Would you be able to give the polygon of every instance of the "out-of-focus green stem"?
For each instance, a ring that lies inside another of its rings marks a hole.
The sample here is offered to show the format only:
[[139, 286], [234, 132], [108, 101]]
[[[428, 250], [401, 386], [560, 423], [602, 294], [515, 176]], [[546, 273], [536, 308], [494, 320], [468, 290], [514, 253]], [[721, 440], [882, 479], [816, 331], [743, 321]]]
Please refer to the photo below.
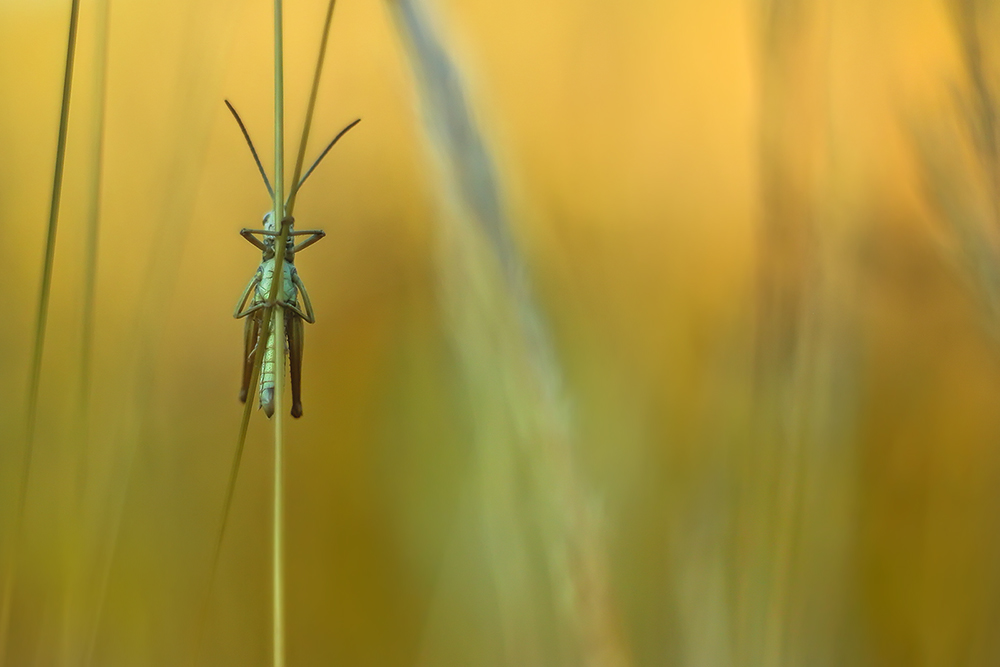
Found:
[[6, 652], [13, 594], [26, 499], [34, 445], [41, 370], [55, 253], [55, 244], [64, 170], [71, 94], [79, 14], [79, 0], [72, 0], [71, 4], [58, 135], [42, 274], [37, 311], [33, 350], [27, 398], [26, 433], [21, 474], [18, 480], [17, 504], [15, 512], [15, 520], [0, 604], [0, 664], [6, 664]]
[[310, 133], [322, 70], [325, 57], [335, 4], [335, 0], [330, 0], [325, 18], [324, 27], [319, 50], [303, 128], [292, 179], [292, 188], [286, 208], [286, 215], [292, 216], [297, 197], [299, 183], [303, 169], [308, 137]]
[[[273, 603], [273, 667], [284, 667], [284, 624], [282, 554], [282, 464], [282, 437], [283, 415], [282, 397], [284, 364], [283, 308], [273, 306], [268, 309], [273, 318], [272, 326], [277, 343], [276, 358], [275, 408], [274, 429], [274, 486], [272, 599]], [[284, 171], [283, 56], [283, 33], [282, 0], [275, 0], [274, 11], [274, 198], [273, 220], [281, 224], [281, 231], [276, 248], [275, 266], [271, 288], [270, 303], [274, 304], [283, 284], [283, 263], [290, 225], [285, 221], [284, 200]]]

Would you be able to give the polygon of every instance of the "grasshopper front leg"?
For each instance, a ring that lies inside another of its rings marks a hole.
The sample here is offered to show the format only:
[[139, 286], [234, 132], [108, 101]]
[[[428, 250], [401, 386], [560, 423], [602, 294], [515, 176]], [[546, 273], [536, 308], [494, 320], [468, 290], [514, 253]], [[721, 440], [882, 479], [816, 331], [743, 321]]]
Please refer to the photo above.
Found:
[[249, 242], [256, 248], [262, 252], [267, 252], [268, 250], [264, 243], [255, 237], [254, 234], [267, 234], [266, 230], [254, 230], [245, 228], [240, 230], [240, 235]]
[[[277, 238], [281, 232], [262, 229], [253, 229], [245, 228], [240, 230], [240, 235], [262, 252], [269, 252], [270, 250], [263, 242], [254, 235]], [[322, 230], [294, 230], [288, 233], [290, 237], [305, 236], [311, 237], [293, 247], [292, 252], [296, 253], [312, 245], [325, 237], [326, 233]]]
[[299, 231], [293, 232], [293, 236], [297, 236], [310, 235], [310, 238], [294, 246], [292, 252], [297, 253], [324, 238], [326, 234], [323, 230], [303, 230]]

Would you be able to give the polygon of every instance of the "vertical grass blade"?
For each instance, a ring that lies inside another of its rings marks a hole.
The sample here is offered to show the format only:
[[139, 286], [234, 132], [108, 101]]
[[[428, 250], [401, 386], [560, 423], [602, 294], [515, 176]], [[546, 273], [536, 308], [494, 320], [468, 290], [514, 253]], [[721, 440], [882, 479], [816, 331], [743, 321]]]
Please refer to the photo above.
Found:
[[857, 302], [858, 261], [849, 249], [863, 245], [862, 221], [868, 217], [865, 200], [846, 206], [845, 126], [840, 122], [843, 102], [831, 80], [834, 46], [839, 38], [835, 3], [794, 0], [761, 0], [758, 30], [759, 104], [757, 127], [760, 214], [757, 227], [755, 323], [752, 380], [752, 446], [741, 451], [735, 544], [741, 565], [734, 579], [735, 660], [770, 667], [831, 664], [839, 650], [848, 651], [856, 629], [850, 591], [840, 579], [852, 558], [855, 526], [852, 522], [857, 446], [859, 339]]
[[[206, 624], [208, 605], [216, 574], [235, 489], [254, 405], [260, 376], [265, 345], [258, 345], [255, 355], [246, 399], [244, 406], [237, 438], [237, 444], [229, 475], [220, 528], [213, 552], [211, 568], [201, 615], [201, 621], [198, 626], [199, 638], [197, 645], [200, 649]], [[272, 329], [274, 311], [279, 310], [269, 305], [264, 311], [258, 340], [266, 342]], [[283, 247], [289, 236], [289, 225], [283, 220], [276, 247]], [[279, 252], [276, 256], [275, 267], [275, 276], [281, 276], [284, 254]], [[273, 280], [269, 299], [272, 304], [277, 299], [280, 280]], [[281, 201], [276, 197], [275, 202]]]
[[275, 359], [276, 370], [274, 396], [275, 413], [273, 418], [274, 424], [273, 514], [272, 565], [273, 589], [273, 667], [283, 667], [285, 663], [285, 627], [284, 604], [284, 556], [283, 465], [283, 398], [285, 350], [283, 326], [284, 322], [284, 313], [282, 307], [274, 307], [272, 328], [276, 331], [277, 348]]
[[110, 0], [102, 0], [99, 11], [98, 31], [96, 38], [100, 48], [95, 85], [97, 104], [95, 123], [94, 152], [95, 158], [92, 168], [90, 188], [91, 194], [87, 222], [83, 299], [83, 321], [81, 341], [80, 391], [81, 410], [85, 417], [88, 411], [92, 372], [92, 355], [96, 293], [96, 281], [99, 251], [99, 244], [106, 124], [108, 49], [108, 38], [110, 14]]
[[[281, 501], [283, 494], [281, 469], [283, 412], [281, 394], [283, 386], [284, 349], [283, 310], [279, 307], [270, 307], [267, 314], [274, 318], [272, 326], [279, 349], [276, 355], [275, 414], [274, 425], [274, 482], [272, 590], [273, 650], [273, 667], [284, 667], [284, 606], [282, 560], [283, 516], [281, 510]], [[276, 250], [275, 270], [271, 288], [270, 302], [274, 304], [283, 280], [284, 249], [290, 231], [289, 224], [285, 222], [284, 199], [284, 125], [283, 70], [283, 33], [282, 0], [275, 0], [274, 7], [274, 182], [275, 193], [273, 214], [275, 221], [281, 221], [281, 234]]]
[[[952, 105], [927, 118], [914, 117], [911, 131], [921, 159], [928, 199], [950, 234], [940, 240], [942, 255], [968, 282], [980, 310], [980, 322], [994, 347], [1000, 342], [1000, 100], [996, 86], [997, 75], [995, 36], [998, 18], [995, 3], [978, 0], [950, 0], [946, 3], [959, 59], [958, 77], [951, 75], [941, 81], [952, 87]], [[958, 562], [969, 568], [964, 577], [976, 582], [977, 594], [948, 612], [949, 616], [977, 619], [968, 625], [968, 639], [953, 652], [938, 654], [940, 664], [963, 661], [969, 664], [999, 664], [1000, 646], [995, 640], [994, 621], [1000, 581], [995, 565], [1000, 547], [994, 530], [970, 530], [977, 535], [972, 542], [949, 529], [948, 533], [927, 531], [926, 544], [947, 543], [950, 554], [977, 553], [976, 560], [956, 561], [954, 554], [942, 558], [940, 548], [926, 547], [921, 562], [933, 563], [923, 575], [927, 582], [950, 576], [949, 570]], [[928, 517], [940, 513], [943, 501], [937, 500], [925, 510]], [[937, 617], [926, 619], [919, 629], [931, 628], [936, 621]], [[933, 477], [933, 490], [946, 482]], [[976, 484], [971, 476], [961, 484]]]
[[814, 230], [809, 227], [817, 215], [815, 198], [790, 186], [787, 173], [803, 165], [814, 146], [806, 145], [789, 157], [786, 119], [801, 102], [789, 84], [789, 70], [802, 56], [803, 43], [812, 16], [799, 0], [763, 0], [760, 4], [761, 113], [758, 127], [762, 209], [759, 245], [762, 258], [759, 265], [754, 384], [756, 439], [753, 456], [747, 462], [740, 503], [746, 522], [764, 527], [742, 546], [748, 556], [750, 576], [740, 583], [740, 608], [737, 621], [742, 642], [736, 651], [741, 659], [769, 667], [780, 667], [786, 662], [786, 638], [791, 551], [800, 517], [798, 493], [801, 485], [804, 436], [800, 416], [809, 399], [798, 395], [808, 359], [805, 313], [814, 297], [817, 252], [812, 242]]
[[26, 419], [26, 433], [22, 467], [18, 482], [17, 501], [11, 546], [3, 586], [2, 600], [0, 604], [0, 664], [6, 664], [6, 657], [14, 583], [16, 575], [34, 444], [41, 371], [55, 253], [55, 246], [64, 169], [74, 62], [75, 58], [79, 12], [79, 0], [71, 0], [70, 14], [58, 134], [48, 222], [28, 388]]
[[[447, 194], [440, 233], [448, 248], [440, 263], [443, 303], [460, 369], [476, 410], [476, 438], [481, 477], [483, 517], [500, 609], [507, 663], [520, 665], [547, 664], [554, 650], [540, 642], [542, 633], [532, 616], [554, 608], [559, 635], [573, 639], [573, 663], [606, 667], [630, 664], [631, 658], [618, 626], [594, 501], [579, 471], [562, 370], [544, 316], [535, 299], [525, 263], [515, 243], [497, 164], [473, 112], [459, 63], [434, 30], [429, 3], [413, 0], [390, 1], [411, 56], [428, 136], [441, 162], [441, 190]], [[538, 532], [545, 572], [535, 572], [530, 546], [533, 528]], [[524, 513], [517, 489], [522, 473], [531, 489], [533, 508]], [[539, 599], [539, 590], [551, 591], [552, 600]], [[535, 584], [540, 577], [548, 577], [548, 586]]]
[[93, 121], [89, 191], [84, 258], [80, 352], [78, 411], [78, 442], [71, 459], [76, 469], [76, 508], [70, 515], [69, 530], [73, 547], [67, 550], [67, 565], [69, 580], [64, 596], [64, 620], [62, 658], [63, 664], [70, 664], [75, 651], [74, 636], [78, 631], [72, 617], [72, 611], [86, 579], [81, 554], [87, 538], [87, 530], [83, 499], [88, 487], [91, 464], [91, 442], [90, 438], [93, 347], [95, 324], [96, 284], [98, 264], [106, 124], [108, 55], [109, 51], [108, 40], [110, 17], [110, 0], [99, 0], [96, 4], [96, 29], [95, 34], [96, 56], [93, 92], [96, 105]]
[[[953, 136], [927, 124], [916, 128], [915, 137], [927, 175], [930, 198], [952, 231], [957, 246], [955, 259], [974, 282], [981, 305], [985, 311], [984, 323], [994, 340], [1000, 340], [1000, 128], [1000, 107], [991, 84], [995, 77], [981, 34], [991, 30], [988, 6], [976, 0], [954, 0], [948, 3], [961, 57], [961, 64], [969, 80], [968, 88], [955, 90], [956, 102], [962, 112], [961, 137]], [[975, 160], [973, 165], [967, 164], [959, 148], [966, 140], [973, 147]], [[981, 182], [986, 186], [981, 190], [974, 185]]]
[[294, 206], [297, 198], [307, 145], [307, 141], [309, 136], [325, 57], [335, 4], [335, 0], [330, 0], [325, 18], [323, 31], [308, 103], [292, 179], [292, 190], [289, 196], [286, 211], [287, 215], [293, 215]]
[[[280, 231], [275, 248], [282, 249], [286, 246], [290, 231], [290, 226], [284, 215], [284, 198], [283, 139], [284, 125], [283, 102], [283, 70], [282, 1], [275, 0], [274, 9], [275, 89], [274, 112], [275, 136], [274, 207], [272, 213], [280, 223]], [[237, 445], [227, 490], [219, 536], [216, 543], [208, 588], [209, 593], [213, 585], [231, 504], [259, 381], [265, 345], [258, 345], [254, 358], [253, 368], [237, 440]], [[284, 625], [280, 558], [274, 560], [272, 589], [273, 651], [273, 663], [275, 667], [282, 667], [284, 663]], [[284, 311], [272, 305], [265, 308], [258, 340], [267, 341], [273, 326], [282, 326], [276, 319]], [[277, 301], [283, 273], [284, 253], [279, 250], [275, 257], [274, 278], [267, 302], [273, 304]], [[275, 408], [279, 413], [275, 422], [275, 448], [276, 464], [280, 463], [281, 429], [283, 422], [280, 415], [281, 403], [279, 398]], [[275, 527], [274, 548], [277, 553], [281, 536], [281, 514], [274, 514]], [[276, 465], [275, 504], [277, 509], [282, 490]], [[279, 395], [284, 382], [279, 382], [274, 389]], [[280, 372], [283, 368], [283, 357], [278, 364]]]

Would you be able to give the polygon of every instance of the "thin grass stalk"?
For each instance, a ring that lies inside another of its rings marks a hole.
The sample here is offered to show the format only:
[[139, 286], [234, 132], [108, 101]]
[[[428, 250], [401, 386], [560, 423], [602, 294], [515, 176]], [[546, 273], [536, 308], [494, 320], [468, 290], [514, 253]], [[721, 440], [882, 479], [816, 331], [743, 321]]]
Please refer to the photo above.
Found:
[[[213, 553], [211, 569], [198, 630], [199, 634], [198, 646], [200, 647], [203, 637], [200, 633], [205, 629], [208, 605], [216, 574], [235, 489], [247, 436], [261, 370], [265, 345], [258, 345], [254, 358], [247, 396], [244, 406], [237, 438], [237, 444], [230, 472], [219, 531]], [[269, 306], [264, 309], [258, 341], [266, 341], [272, 329], [274, 306]], [[289, 232], [289, 225], [283, 220], [277, 242], [281, 248], [287, 243]], [[274, 275], [278, 276], [283, 269], [284, 253], [276, 253]], [[281, 281], [274, 280], [269, 295], [269, 303], [275, 303], [278, 295], [277, 287]]]
[[[280, 230], [276, 248], [282, 249], [286, 246], [290, 231], [290, 226], [284, 215], [283, 138], [283, 73], [282, 0], [275, 0], [274, 10], [275, 32], [275, 162], [273, 211], [274, 219], [280, 221]], [[241, 459], [260, 375], [265, 345], [258, 345], [255, 354], [252, 372], [238, 436], [237, 447], [231, 471], [223, 515], [223, 519], [213, 559], [210, 587], [214, 579]], [[284, 252], [279, 250], [275, 256], [275, 266], [268, 301], [269, 305], [265, 308], [258, 340], [267, 341], [273, 326], [282, 326], [275, 318], [275, 313], [281, 314], [282, 310], [274, 306], [278, 297], [279, 287], [282, 283]], [[280, 574], [275, 563], [273, 587], [274, 593], [272, 615], [274, 623], [273, 633], [274, 665], [279, 667], [283, 666], [283, 608], [278, 596], [281, 592]], [[282, 444], [281, 429], [283, 423], [279, 414], [275, 422], [275, 455], [278, 463], [279, 448]], [[280, 514], [275, 514], [275, 539], [279, 536]], [[276, 475], [275, 494], [279, 496], [282, 490]], [[282, 382], [275, 387], [275, 393], [279, 394]], [[282, 409], [279, 401], [276, 405], [276, 411]], [[280, 371], [283, 367], [283, 360], [278, 365]]]
[[[201, 104], [191, 105], [190, 100], [202, 99], [217, 87], [216, 74], [220, 69], [217, 57], [226, 51], [224, 44], [209, 53], [190, 40], [176, 68], [181, 72], [192, 72], [182, 113], [174, 118], [175, 125], [183, 130], [187, 146], [165, 162], [165, 175], [158, 177], [158, 191], [164, 195], [151, 220], [153, 238], [171, 238], [171, 243], [153, 245], [147, 259], [138, 293], [140, 297], [132, 314], [131, 332], [125, 338], [138, 342], [128, 355], [133, 358], [127, 365], [135, 372], [130, 385], [122, 387], [122, 395], [117, 402], [118, 436], [105, 442], [109, 462], [113, 462], [107, 487], [99, 490], [97, 496], [88, 493], [88, 509], [102, 512], [101, 516], [109, 517], [106, 530], [87, 532], [93, 539], [94, 567], [88, 566], [95, 609], [87, 614], [89, 640], [86, 649], [77, 653], [82, 656], [93, 656], [105, 607], [110, 608], [109, 584], [125, 527], [132, 487], [142, 468], [143, 452], [153, 430], [149, 426], [154, 400], [156, 372], [155, 358], [165, 331], [162, 314], [163, 303], [171, 301], [182, 257], [190, 236], [191, 209], [210, 136], [211, 112]], [[213, 39], [218, 43], [218, 32], [213, 30]]]
[[[277, 347], [275, 360], [276, 372], [274, 392], [274, 454], [273, 525], [272, 561], [274, 614], [273, 619], [273, 662], [275, 667], [281, 667], [285, 664], [284, 587], [283, 573], [284, 569], [283, 546], [284, 540], [283, 479], [283, 402], [285, 340], [284, 334], [276, 336]], [[278, 331], [283, 330], [284, 316], [283, 308], [279, 306], [274, 309], [272, 326]]]
[[7, 645], [14, 585], [20, 548], [36, 427], [41, 369], [55, 255], [55, 246], [65, 161], [71, 93], [79, 17], [79, 0], [71, 0], [70, 14], [57, 144], [41, 283], [38, 304], [31, 366], [29, 379], [25, 446], [21, 473], [18, 482], [17, 502], [11, 547], [0, 607], [0, 664], [6, 664]]
[[[283, 88], [281, 0], [276, 0], [275, 9], [275, 187], [275, 220], [284, 220], [285, 215], [291, 217], [294, 209], [316, 102], [335, 4], [335, 0], [329, 2], [302, 133], [293, 174], [292, 187], [286, 210], [279, 215], [283, 199]], [[282, 335], [275, 337], [279, 348], [276, 353], [274, 436], [273, 545], [273, 647], [275, 667], [283, 667], [285, 652], [283, 556], [284, 531], [283, 486], [283, 403], [285, 339]], [[284, 310], [279, 306], [274, 309], [272, 328], [282, 330], [284, 321]], [[282, 280], [277, 267], [281, 265], [277, 262], [275, 276]], [[289, 229], [283, 222], [282, 227], [283, 236]], [[279, 256], [284, 246], [279, 244]]]
[[322, 69], [325, 57], [335, 4], [335, 0], [330, 0], [327, 11], [311, 89], [302, 133], [293, 174], [292, 188], [286, 208], [287, 215], [292, 216], [297, 197], [298, 189], [304, 163], [307, 141], [310, 131], [321, 78]]
[[[276, 366], [274, 436], [274, 478], [272, 602], [273, 606], [273, 667], [284, 667], [284, 608], [282, 558], [283, 516], [281, 509], [283, 493], [282, 477], [283, 413], [281, 394], [283, 388], [284, 346], [283, 308], [271, 306], [269, 314], [274, 318], [272, 326], [278, 348], [275, 355]], [[275, 192], [273, 213], [275, 221], [281, 221], [281, 235], [276, 250], [275, 272], [271, 287], [270, 303], [274, 304], [283, 281], [283, 264], [285, 247], [290, 231], [290, 224], [285, 221], [284, 200], [284, 158], [283, 33], [282, 0], [275, 0], [274, 7], [274, 186]], [[266, 346], [257, 345], [262, 350]]]

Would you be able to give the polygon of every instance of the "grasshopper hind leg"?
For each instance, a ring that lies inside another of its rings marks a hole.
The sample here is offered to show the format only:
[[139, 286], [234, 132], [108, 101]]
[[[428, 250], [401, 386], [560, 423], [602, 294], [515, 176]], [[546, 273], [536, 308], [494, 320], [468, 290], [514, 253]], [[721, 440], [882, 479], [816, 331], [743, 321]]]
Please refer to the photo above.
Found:
[[291, 416], [295, 418], [301, 417], [303, 413], [301, 399], [301, 374], [304, 340], [303, 319], [292, 312], [286, 311], [286, 330], [288, 349], [292, 396]]
[[257, 313], [245, 318], [244, 335], [244, 350], [242, 382], [239, 397], [241, 403], [245, 403], [247, 399], [253, 368], [255, 350], [260, 330], [260, 318]]

